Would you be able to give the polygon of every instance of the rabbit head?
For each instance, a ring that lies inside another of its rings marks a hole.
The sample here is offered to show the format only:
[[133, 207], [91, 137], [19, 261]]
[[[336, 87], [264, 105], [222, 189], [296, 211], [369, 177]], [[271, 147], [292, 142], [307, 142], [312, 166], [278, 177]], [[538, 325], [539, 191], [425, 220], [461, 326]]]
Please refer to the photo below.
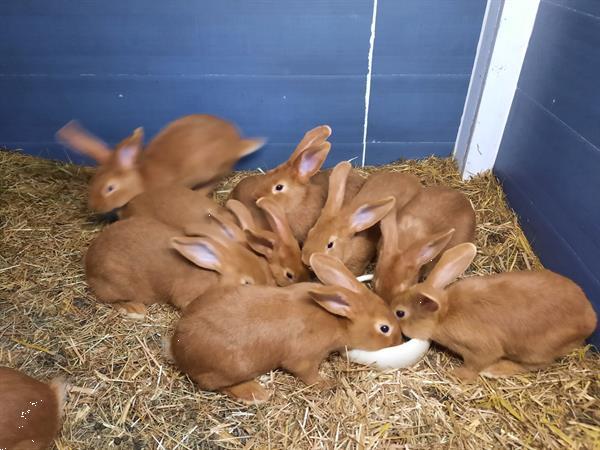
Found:
[[58, 139], [73, 149], [96, 160], [99, 166], [90, 183], [89, 192], [89, 207], [101, 213], [105, 213], [121, 207], [144, 190], [142, 177], [139, 171], [138, 165], [143, 143], [143, 128], [137, 128], [133, 133], [118, 144], [113, 151], [102, 141], [83, 129], [76, 122], [71, 121], [57, 132]]
[[263, 260], [245, 247], [232, 241], [226, 242], [214, 237], [204, 236], [186, 236], [171, 238], [171, 247], [194, 264], [204, 269], [217, 272], [221, 275], [220, 284], [225, 285], [275, 285], [274, 281], [267, 265]]
[[343, 206], [347, 178], [351, 170], [351, 163], [344, 161], [335, 166], [329, 178], [329, 189], [326, 203], [318, 220], [309, 232], [303, 246], [302, 255], [303, 262], [308, 265], [311, 255], [315, 253], [324, 253], [336, 257], [346, 264], [353, 255], [363, 249], [358, 249], [353, 241], [354, 236], [358, 233], [371, 227], [384, 217], [394, 207], [395, 198], [390, 196], [360, 204], [353, 202]]
[[339, 259], [326, 254], [313, 254], [310, 259], [310, 264], [320, 281], [326, 285], [321, 288], [310, 289], [309, 294], [313, 300], [330, 313], [348, 319], [346, 330], [348, 337], [348, 344], [350, 348], [358, 348], [368, 350], [375, 350], [400, 343], [402, 338], [400, 327], [391, 310], [385, 302], [356, 279], [352, 273], [347, 269]]
[[448, 294], [445, 288], [455, 281], [470, 265], [476, 254], [476, 246], [471, 243], [463, 243], [445, 251], [425, 281], [414, 285], [393, 300], [391, 306], [400, 323], [403, 333], [411, 338], [424, 339], [430, 339], [440, 321], [448, 311]]
[[311, 178], [317, 173], [323, 164], [332, 145], [326, 140], [331, 133], [331, 128], [325, 124], [307, 132], [288, 160], [279, 166], [269, 171], [264, 175], [260, 177], [260, 181], [250, 194], [254, 202], [262, 197], [272, 198], [286, 211], [294, 209], [301, 205]]
[[245, 233], [245, 239], [249, 247], [257, 253], [265, 257], [269, 265], [272, 274], [278, 286], [286, 286], [291, 284], [309, 280], [309, 274], [301, 259], [301, 249], [290, 228], [285, 214], [273, 200], [268, 198], [261, 198], [256, 201], [257, 205], [264, 213], [272, 231], [257, 228], [249, 210], [240, 202], [236, 200], [228, 200], [227, 206], [237, 218]]
[[401, 294], [418, 282], [421, 269], [424, 265], [432, 261], [448, 244], [454, 233], [454, 229], [445, 230], [439, 233], [430, 234], [418, 239], [402, 252], [399, 248], [399, 232], [394, 209], [380, 221], [381, 238], [378, 261], [376, 267], [374, 277], [374, 290], [388, 301]]

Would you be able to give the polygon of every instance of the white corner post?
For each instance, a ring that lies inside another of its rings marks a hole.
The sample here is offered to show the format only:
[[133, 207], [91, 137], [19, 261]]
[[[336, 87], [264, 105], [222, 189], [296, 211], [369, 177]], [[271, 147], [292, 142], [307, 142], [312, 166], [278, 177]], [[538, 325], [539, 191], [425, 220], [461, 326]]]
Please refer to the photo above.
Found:
[[493, 168], [510, 111], [537, 14], [540, 0], [488, 0], [473, 70], [453, 155], [458, 163], [463, 180]]

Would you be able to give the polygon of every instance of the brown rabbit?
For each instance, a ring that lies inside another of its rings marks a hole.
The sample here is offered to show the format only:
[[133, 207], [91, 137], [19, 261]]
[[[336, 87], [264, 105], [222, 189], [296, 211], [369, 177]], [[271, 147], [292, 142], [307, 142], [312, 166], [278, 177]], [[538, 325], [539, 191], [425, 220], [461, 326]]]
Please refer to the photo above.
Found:
[[[255, 206], [256, 200], [262, 197], [273, 198], [285, 212], [295, 238], [302, 244], [309, 230], [314, 224], [318, 218], [327, 196], [327, 187], [329, 171], [319, 172], [329, 152], [331, 144], [325, 140], [330, 136], [331, 130], [330, 126], [322, 125], [307, 132], [290, 157], [286, 162], [262, 175], [256, 175], [245, 178], [237, 185], [231, 194], [231, 198], [239, 200], [250, 209], [257, 225], [262, 228], [267, 228], [267, 221], [260, 209]], [[348, 179], [346, 187], [346, 198], [352, 198], [364, 183], [364, 178], [356, 172], [352, 172]]]
[[458, 354], [464, 359], [464, 365], [455, 372], [458, 377], [468, 380], [480, 374], [491, 377], [507, 376], [529, 370], [542, 368], [581, 345], [594, 331], [597, 321], [594, 309], [581, 289], [572, 281], [548, 270], [513, 272], [484, 276], [472, 276], [450, 284], [465, 271], [475, 256], [477, 247], [470, 243], [464, 243], [446, 250], [425, 281], [412, 287], [393, 301], [392, 306], [400, 321], [403, 333], [413, 338], [430, 339]]
[[[113, 303], [130, 318], [143, 319], [148, 303], [170, 303], [181, 309], [214, 285], [259, 284], [273, 285], [274, 281], [265, 260], [242, 245], [226, 238], [228, 234], [198, 237], [180, 237], [181, 231], [147, 217], [134, 217], [114, 223], [105, 228], [91, 244], [85, 258], [85, 269], [88, 284], [100, 302]], [[236, 224], [224, 222], [224, 226], [233, 228]]]
[[203, 389], [225, 392], [246, 403], [265, 401], [269, 395], [253, 378], [277, 368], [283, 368], [298, 377], [307, 384], [317, 383], [323, 387], [328, 386], [319, 374], [319, 365], [330, 353], [347, 347], [374, 350], [398, 343], [401, 339], [400, 330], [392, 313], [384, 302], [354, 278], [339, 260], [330, 256], [316, 254], [311, 257], [311, 264], [319, 278], [326, 286], [315, 283], [301, 283], [282, 288], [257, 287], [213, 289], [199, 301], [195, 301], [184, 310], [171, 342], [171, 350], [177, 366]]
[[65, 397], [65, 383], [59, 379], [54, 380], [47, 384], [30, 377], [19, 371], [5, 367], [0, 367], [0, 441], [0, 449], [21, 450], [40, 450], [49, 448], [60, 429]]
[[417, 282], [420, 274], [426, 274], [435, 263], [434, 259], [442, 250], [464, 242], [473, 242], [475, 235], [475, 213], [469, 201], [463, 193], [447, 187], [433, 186], [424, 189], [401, 209], [384, 217], [380, 223], [382, 238], [380, 243], [378, 259], [374, 275], [374, 290], [388, 302]]
[[183, 117], [172, 122], [159, 132], [143, 151], [143, 128], [136, 129], [133, 134], [119, 143], [113, 151], [99, 139], [81, 128], [76, 122], [70, 122], [57, 132], [57, 138], [73, 149], [89, 156], [96, 160], [100, 166], [91, 181], [89, 192], [89, 205], [95, 211], [103, 213], [123, 206], [134, 197], [147, 189], [174, 184], [179, 184], [190, 188], [214, 181], [230, 171], [239, 159], [259, 149], [265, 142], [261, 139], [242, 139], [234, 125], [222, 119], [213, 116], [196, 114]]
[[347, 178], [351, 171], [351, 164], [345, 160], [337, 165], [330, 174], [327, 201], [319, 218], [308, 234], [302, 250], [302, 259], [306, 265], [313, 253], [327, 253], [340, 259], [353, 274], [360, 276], [375, 254], [380, 235], [379, 227], [373, 227], [380, 220], [395, 206], [400, 209], [422, 190], [419, 180], [412, 175], [395, 172], [382, 172], [371, 175], [362, 186], [358, 194], [344, 205], [345, 190]]
[[122, 219], [133, 217], [149, 217], [155, 219], [188, 235], [212, 235], [225, 232], [228, 237], [240, 243], [246, 243], [246, 237], [243, 231], [235, 226], [227, 226], [223, 224], [224, 221], [235, 222], [235, 216], [226, 208], [220, 205], [207, 196], [210, 189], [192, 190], [183, 186], [174, 185], [148, 190], [137, 196], [121, 209], [119, 214]]
[[256, 201], [257, 206], [264, 212], [270, 226], [270, 230], [261, 229], [257, 227], [251, 214], [244, 204], [234, 199], [229, 199], [226, 205], [235, 215], [244, 231], [247, 243], [252, 250], [265, 257], [277, 285], [284, 286], [299, 282], [308, 281], [311, 276], [302, 262], [300, 247], [291, 230], [284, 213], [272, 198], [261, 198]]

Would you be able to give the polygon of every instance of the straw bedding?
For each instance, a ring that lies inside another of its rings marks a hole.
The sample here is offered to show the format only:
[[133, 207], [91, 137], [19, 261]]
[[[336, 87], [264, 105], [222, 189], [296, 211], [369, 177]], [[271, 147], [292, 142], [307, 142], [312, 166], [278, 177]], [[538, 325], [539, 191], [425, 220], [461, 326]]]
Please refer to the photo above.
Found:
[[[247, 408], [218, 393], [202, 392], [165, 360], [161, 351], [161, 337], [171, 332], [178, 314], [168, 306], [152, 306], [144, 323], [123, 319], [110, 308], [95, 303], [86, 286], [81, 260], [89, 243], [103, 225], [86, 209], [86, 184], [92, 170], [25, 156], [16, 152], [0, 151], [0, 215], [2, 235], [0, 257], [0, 364], [15, 367], [41, 379], [62, 375], [71, 382], [62, 433], [55, 443], [59, 449], [228, 448], [470, 448], [600, 448], [600, 355], [585, 349], [577, 351], [543, 371], [501, 380], [480, 380], [474, 385], [460, 385], [448, 372], [460, 361], [435, 347], [415, 368], [382, 373], [347, 362], [342, 356], [333, 356], [321, 366], [322, 374], [337, 380], [337, 389], [322, 393], [307, 387], [288, 374], [276, 371], [260, 379], [274, 393], [269, 403]], [[423, 161], [402, 162], [365, 171], [388, 170], [407, 171], [418, 175], [426, 184], [443, 183], [460, 189], [468, 195], [477, 211], [479, 252], [470, 272], [480, 274], [540, 266], [493, 176], [487, 175], [462, 183], [452, 160], [431, 158]], [[236, 173], [219, 187], [217, 197], [223, 199], [233, 184], [246, 174]]]

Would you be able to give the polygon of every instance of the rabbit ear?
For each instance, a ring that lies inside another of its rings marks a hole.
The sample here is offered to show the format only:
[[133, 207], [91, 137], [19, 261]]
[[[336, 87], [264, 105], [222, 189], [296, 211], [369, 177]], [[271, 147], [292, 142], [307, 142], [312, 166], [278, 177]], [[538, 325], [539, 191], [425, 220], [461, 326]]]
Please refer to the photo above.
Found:
[[210, 218], [218, 224], [223, 232], [223, 236], [228, 240], [234, 241], [240, 243], [246, 243], [246, 237], [242, 230], [231, 220], [230, 220], [223, 215], [211, 209], [207, 211]]
[[246, 240], [248, 244], [252, 250], [268, 259], [272, 257], [276, 244], [276, 239], [274, 234], [270, 232], [262, 230], [263, 231], [256, 231], [249, 229], [244, 230]]
[[452, 228], [450, 229], [430, 236], [415, 243], [407, 250], [406, 254], [407, 258], [415, 262], [416, 267], [420, 267], [432, 261], [447, 246], [456, 229]]
[[116, 156], [118, 164], [123, 168], [130, 169], [135, 166], [142, 147], [143, 137], [143, 128], [140, 127], [133, 131], [133, 134], [121, 142], [116, 149]]
[[289, 244], [298, 244], [289, 225], [286, 215], [275, 201], [268, 197], [261, 197], [256, 202], [257, 206], [263, 210], [271, 228], [276, 234], [282, 242]]
[[205, 269], [221, 272], [226, 258], [226, 249], [216, 241], [209, 237], [175, 237], [171, 239], [171, 246], [187, 259], [198, 266]]
[[233, 213], [237, 220], [243, 230], [251, 229], [255, 229], [257, 228], [254, 220], [250, 212], [246, 206], [241, 202], [237, 200], [233, 199], [229, 199], [226, 203], [226, 207]]
[[417, 297], [413, 299], [414, 305], [415, 307], [424, 312], [433, 313], [439, 310], [443, 312], [446, 310], [445, 296], [437, 289], [428, 287], [427, 285], [419, 284], [416, 289]]
[[329, 179], [327, 200], [324, 207], [324, 212], [331, 214], [337, 213], [342, 207], [344, 201], [347, 178], [352, 168], [351, 162], [343, 161], [336, 165], [330, 174]]
[[328, 125], [322, 125], [314, 128], [306, 132], [304, 136], [288, 160], [293, 160], [303, 151], [310, 146], [317, 143], [321, 141], [325, 141], [331, 134], [332, 130]]
[[427, 278], [425, 283], [438, 289], [443, 289], [459, 277], [469, 266], [473, 260], [476, 254], [476, 246], [471, 243], [462, 243], [445, 251]]
[[110, 158], [112, 154], [111, 149], [104, 142], [81, 127], [77, 121], [72, 120], [62, 127], [56, 134], [57, 140], [72, 149], [80, 153], [88, 156], [94, 159], [100, 164], [107, 162]]
[[255, 152], [264, 146], [266, 142], [266, 139], [260, 138], [253, 138], [251, 139], [245, 139], [241, 140], [239, 150], [237, 156], [241, 158], [242, 157], [249, 155]]
[[340, 286], [355, 292], [360, 292], [363, 288], [360, 282], [357, 281], [355, 277], [338, 258], [321, 253], [313, 253], [310, 257], [309, 261], [311, 267], [321, 282], [327, 285]]
[[329, 152], [331, 145], [329, 142], [324, 142], [314, 146], [312, 146], [306, 149], [297, 156], [292, 162], [292, 169], [295, 176], [303, 183], [307, 183], [310, 179], [313, 176], [317, 173], [323, 164]]
[[381, 238], [382, 239], [381, 248], [382, 252], [389, 253], [395, 253], [398, 249], [398, 227], [396, 217], [396, 208], [394, 207], [380, 220]]
[[355, 317], [355, 311], [353, 310], [351, 294], [343, 290], [333, 286], [325, 286], [312, 289], [308, 292], [312, 299], [323, 308], [332, 314], [351, 319]]
[[352, 232], [357, 233], [366, 229], [372, 226], [382, 219], [386, 215], [391, 211], [395, 204], [395, 198], [391, 196], [380, 200], [364, 204], [358, 207], [350, 216], [350, 228]]

